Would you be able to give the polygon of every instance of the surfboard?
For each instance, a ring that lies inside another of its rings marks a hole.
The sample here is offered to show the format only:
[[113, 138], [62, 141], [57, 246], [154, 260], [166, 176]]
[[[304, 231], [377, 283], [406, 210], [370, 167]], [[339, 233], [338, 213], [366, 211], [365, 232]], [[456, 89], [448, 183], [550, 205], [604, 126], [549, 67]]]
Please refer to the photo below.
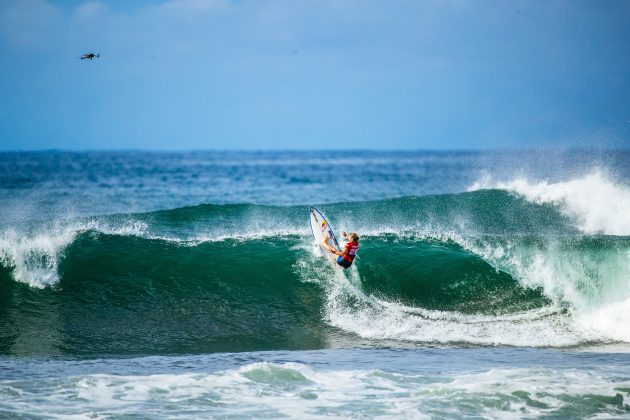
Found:
[[326, 249], [321, 245], [324, 238], [327, 234], [329, 237], [327, 243], [336, 250], [340, 251], [339, 243], [329, 222], [326, 218], [318, 209], [311, 207], [310, 210], [310, 223], [312, 232], [316, 243], [320, 248], [324, 256], [334, 263], [338, 257]]

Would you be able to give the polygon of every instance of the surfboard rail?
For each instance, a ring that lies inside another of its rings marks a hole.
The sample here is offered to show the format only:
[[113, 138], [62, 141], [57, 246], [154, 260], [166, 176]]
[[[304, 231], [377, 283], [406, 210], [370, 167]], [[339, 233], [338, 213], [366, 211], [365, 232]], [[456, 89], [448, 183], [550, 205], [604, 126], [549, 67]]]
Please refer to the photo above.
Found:
[[324, 254], [333, 262], [336, 260], [337, 256], [331, 253], [321, 245], [326, 235], [330, 236], [329, 237], [327, 244], [339, 251], [340, 249], [339, 243], [335, 234], [328, 220], [318, 208], [311, 207], [309, 211], [310, 217], [310, 224], [312, 233], [317, 244], [322, 250]]

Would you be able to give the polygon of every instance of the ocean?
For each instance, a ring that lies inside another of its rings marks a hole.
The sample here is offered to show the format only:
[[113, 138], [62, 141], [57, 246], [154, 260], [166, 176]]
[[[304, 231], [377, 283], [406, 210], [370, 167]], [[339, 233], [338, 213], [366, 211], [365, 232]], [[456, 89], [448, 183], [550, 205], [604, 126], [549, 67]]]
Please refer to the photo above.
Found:
[[[242, 418], [357, 418], [630, 418], [630, 151], [366, 151], [156, 152], [134, 151], [90, 152], [0, 152], [0, 418], [168, 418], [191, 417]], [[361, 245], [356, 263], [345, 273], [328, 265], [313, 242], [307, 213], [315, 205], [330, 219], [334, 229], [359, 232]]]

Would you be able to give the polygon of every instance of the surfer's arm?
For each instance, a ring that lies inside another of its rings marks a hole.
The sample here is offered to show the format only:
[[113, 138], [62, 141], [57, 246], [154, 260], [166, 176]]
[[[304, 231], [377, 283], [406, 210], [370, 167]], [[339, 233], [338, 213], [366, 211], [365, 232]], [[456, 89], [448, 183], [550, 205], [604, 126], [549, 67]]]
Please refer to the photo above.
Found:
[[327, 244], [324, 244], [325, 248], [330, 252], [337, 255], [342, 255], [344, 254], [340, 252], [335, 250], [334, 248]]
[[343, 251], [338, 251], [334, 249], [331, 247], [329, 247], [330, 252], [334, 254], [339, 256], [343, 256], [347, 254], [349, 252], [346, 246]]
[[330, 252], [337, 255], [342, 256], [346, 254], [344, 253], [348, 251], [346, 250], [343, 251], [345, 252], [340, 252], [336, 250], [331, 246], [327, 243], [329, 239], [329, 235], [325, 236], [321, 244], [322, 246]]

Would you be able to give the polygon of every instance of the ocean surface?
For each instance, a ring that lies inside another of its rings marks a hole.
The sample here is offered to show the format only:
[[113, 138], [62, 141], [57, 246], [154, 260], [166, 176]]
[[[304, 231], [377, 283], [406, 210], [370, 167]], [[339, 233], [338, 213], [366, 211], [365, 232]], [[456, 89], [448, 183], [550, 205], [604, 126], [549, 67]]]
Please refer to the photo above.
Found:
[[[0, 418], [172, 418], [177, 417], [266, 418], [380, 417], [392, 418], [630, 418], [630, 151], [462, 152], [394, 151], [250, 152], [45, 152], [0, 153]], [[343, 272], [329, 265], [313, 242], [307, 213], [312, 204], [325, 213], [336, 230], [357, 231], [361, 236], [359, 256], [351, 269]]]

